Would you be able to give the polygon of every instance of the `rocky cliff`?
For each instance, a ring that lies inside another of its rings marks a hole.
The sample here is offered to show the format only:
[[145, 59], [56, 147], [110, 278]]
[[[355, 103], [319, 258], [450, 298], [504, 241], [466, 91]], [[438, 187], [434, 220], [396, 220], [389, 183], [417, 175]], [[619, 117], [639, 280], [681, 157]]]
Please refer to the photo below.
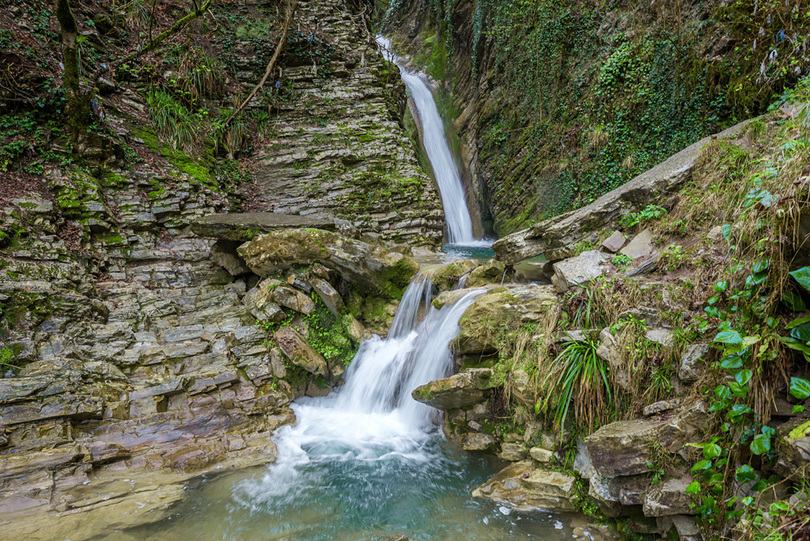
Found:
[[[295, 419], [288, 405], [294, 395], [327, 393], [367, 332], [356, 317], [383, 332], [415, 264], [402, 254], [386, 252], [378, 242], [436, 246], [443, 235], [443, 215], [432, 181], [419, 167], [413, 143], [404, 130], [405, 95], [396, 71], [381, 59], [357, 6], [337, 1], [300, 3], [289, 44], [269, 83], [228, 128], [223, 121], [259, 80], [276, 42], [284, 3], [222, 2], [168, 41], [163, 49], [123, 65], [113, 64], [155, 30], [164, 29], [184, 14], [183, 3], [158, 3], [151, 16], [132, 3], [122, 7], [71, 1], [79, 26], [85, 74], [107, 69], [96, 82], [93, 127], [77, 141], [61, 122], [59, 27], [46, 2], [5, 2], [1, 9], [0, 54], [6, 74], [31, 66], [2, 96], [0, 187], [0, 501], [3, 528], [14, 538], [86, 537], [164, 517], [189, 480], [204, 473], [274, 461], [273, 429]], [[307, 255], [262, 282], [237, 255], [234, 239], [249, 240], [262, 231], [280, 232], [297, 226], [329, 228], [329, 242], [341, 244], [340, 267]], [[242, 209], [286, 213], [289, 217], [236, 227], [192, 229], [204, 217]]]

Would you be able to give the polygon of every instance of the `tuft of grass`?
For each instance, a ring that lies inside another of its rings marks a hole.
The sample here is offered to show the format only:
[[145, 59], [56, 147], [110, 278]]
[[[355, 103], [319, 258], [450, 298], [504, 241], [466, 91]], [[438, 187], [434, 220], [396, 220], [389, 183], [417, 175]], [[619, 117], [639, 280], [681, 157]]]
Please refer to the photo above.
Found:
[[196, 114], [190, 111], [169, 93], [161, 89], [152, 89], [145, 98], [150, 109], [150, 118], [155, 129], [160, 137], [171, 145], [173, 149], [191, 150], [198, 137], [199, 125], [202, 119]]
[[592, 430], [598, 425], [608, 422], [613, 408], [613, 397], [610, 381], [610, 369], [607, 363], [597, 355], [598, 340], [590, 337], [584, 340], [572, 342], [566, 345], [553, 362], [553, 369], [544, 382], [546, 400], [536, 405], [536, 412], [543, 410], [553, 414], [553, 424], [555, 428], [562, 429], [572, 407], [575, 425], [582, 427], [586, 426]]

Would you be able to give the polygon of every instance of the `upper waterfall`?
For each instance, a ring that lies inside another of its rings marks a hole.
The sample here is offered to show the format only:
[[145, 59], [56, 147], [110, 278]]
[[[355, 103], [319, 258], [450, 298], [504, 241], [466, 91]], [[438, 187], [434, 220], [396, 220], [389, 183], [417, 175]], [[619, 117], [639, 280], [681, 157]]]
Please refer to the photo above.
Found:
[[407, 69], [402, 60], [391, 52], [390, 40], [378, 35], [377, 40], [387, 58], [399, 66], [402, 78], [414, 102], [417, 114], [422, 125], [423, 143], [440, 192], [447, 224], [447, 241], [451, 244], [463, 244], [475, 241], [472, 219], [467, 205], [465, 192], [458, 168], [446, 139], [443, 122], [428, 84], [420, 74]]

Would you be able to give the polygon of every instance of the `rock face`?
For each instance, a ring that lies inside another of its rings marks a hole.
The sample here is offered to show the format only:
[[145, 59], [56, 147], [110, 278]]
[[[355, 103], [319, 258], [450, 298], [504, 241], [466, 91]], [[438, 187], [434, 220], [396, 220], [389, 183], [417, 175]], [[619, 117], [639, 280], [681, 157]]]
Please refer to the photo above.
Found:
[[701, 434], [707, 430], [709, 420], [703, 403], [696, 403], [672, 417], [663, 419], [641, 419], [615, 422], [602, 427], [585, 439], [584, 443], [594, 469], [599, 475], [604, 477], [636, 475], [649, 472], [654, 445], [660, 445], [669, 452], [677, 452], [684, 444], [699, 440]]
[[[498, 333], [514, 325], [518, 326], [528, 324], [541, 325], [550, 309], [556, 305], [557, 299], [552, 286], [528, 285], [513, 285], [491, 287], [485, 294], [478, 297], [473, 304], [469, 307], [460, 321], [460, 333], [454, 344], [459, 354], [477, 354], [494, 352]], [[442, 303], [441, 295], [437, 302]]]
[[307, 265], [319, 263], [338, 272], [345, 280], [375, 292], [393, 297], [399, 296], [420, 268], [413, 260], [397, 252], [390, 252], [378, 247], [331, 232], [314, 229], [292, 229], [284, 232], [276, 232], [260, 236], [240, 247], [238, 251], [252, 271], [261, 276], [296, 265]]
[[249, 241], [261, 234], [285, 229], [306, 228], [315, 228], [325, 230], [337, 230], [333, 220], [305, 215], [295, 215], [267, 212], [216, 214], [203, 217], [193, 220], [190, 225], [193, 232], [202, 237], [242, 242]]
[[472, 369], [440, 380], [436, 380], [416, 388], [412, 393], [414, 399], [430, 406], [443, 410], [454, 409], [470, 406], [484, 400], [487, 391], [495, 386], [491, 369], [482, 368]]
[[588, 237], [591, 232], [617, 222], [623, 216], [631, 212], [637, 212], [659, 200], [662, 196], [676, 191], [690, 179], [697, 158], [702, 148], [715, 138], [732, 139], [737, 136], [745, 125], [746, 121], [713, 136], [702, 139], [624, 185], [606, 194], [587, 206], [544, 221], [529, 228], [504, 237], [492, 245], [498, 258], [506, 264], [512, 265], [522, 260], [544, 254], [549, 261], [571, 257], [574, 246]]
[[575, 478], [560, 473], [537, 469], [531, 461], [516, 463], [506, 467], [483, 485], [472, 492], [473, 497], [490, 499], [494, 502], [504, 504], [514, 509], [525, 512], [544, 510], [564, 512], [572, 512], [576, 510], [576, 497], [574, 489]]
[[307, 344], [303, 337], [290, 326], [282, 328], [275, 332], [274, 337], [276, 342], [281, 350], [290, 360], [294, 364], [313, 374], [324, 377], [328, 375], [328, 368], [326, 360], [320, 354]]
[[384, 62], [373, 39], [361, 25], [359, 14], [350, 15], [338, 0], [301, 3], [296, 12], [296, 24], [323, 30], [330, 46], [328, 67], [306, 62], [284, 68], [283, 83], [295, 90], [273, 116], [273, 134], [257, 152], [253, 164], [257, 195], [253, 208], [257, 210], [343, 221], [342, 232], [365, 240], [437, 246], [443, 237], [444, 217], [438, 194], [430, 178], [421, 170], [414, 149], [402, 127], [407, 97], [396, 67]]

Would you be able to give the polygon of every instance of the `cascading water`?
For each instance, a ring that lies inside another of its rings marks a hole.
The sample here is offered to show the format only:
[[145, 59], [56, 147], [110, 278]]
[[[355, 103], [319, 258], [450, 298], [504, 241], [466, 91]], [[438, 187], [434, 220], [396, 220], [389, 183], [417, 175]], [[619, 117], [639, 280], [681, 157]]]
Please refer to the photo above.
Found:
[[430, 305], [432, 285], [423, 275], [414, 280], [405, 293], [387, 338], [374, 337], [363, 343], [345, 375], [345, 384], [327, 397], [299, 399], [293, 405], [298, 422], [277, 430], [278, 461], [259, 475], [235, 480], [232, 476], [203, 489], [203, 495], [176, 514], [174, 519], [140, 535], [139, 539], [184, 540], [193, 527], [196, 539], [283, 540], [338, 540], [385, 539], [395, 534], [407, 534], [410, 539], [477, 540], [561, 539], [562, 522], [548, 514], [525, 517], [470, 497], [471, 490], [492, 474], [486, 460], [456, 451], [443, 439], [435, 421], [437, 411], [415, 401], [410, 394], [417, 386], [449, 374], [453, 361], [449, 344], [458, 334], [460, 317], [483, 290], [473, 290], [439, 311]]
[[447, 239], [450, 244], [471, 244], [476, 242], [471, 216], [467, 206], [464, 187], [456, 164], [445, 136], [444, 125], [431, 91], [426, 82], [421, 75], [408, 69], [401, 60], [391, 52], [390, 40], [378, 35], [377, 40], [385, 56], [400, 67], [401, 77], [410, 93], [415, 105], [422, 125], [423, 143], [440, 192], [447, 225]]
[[[569, 539], [560, 521], [550, 514], [512, 515], [507, 508], [471, 499], [470, 491], [490, 476], [492, 469], [484, 459], [455, 451], [441, 436], [436, 420], [439, 412], [412, 399], [411, 392], [420, 385], [450, 374], [453, 362], [449, 344], [458, 334], [461, 315], [484, 290], [471, 291], [440, 311], [430, 305], [432, 285], [427, 277], [419, 276], [405, 292], [387, 338], [374, 337], [362, 343], [344, 377], [345, 385], [323, 398], [303, 398], [292, 404], [297, 420], [293, 426], [280, 427], [274, 438], [278, 448], [278, 461], [258, 476], [222, 479], [201, 490], [201, 496], [185, 505], [172, 522], [162, 522], [138, 539], [185, 540], [192, 529], [196, 539], [331, 540], [384, 539], [395, 534], [407, 534], [410, 539], [473, 540]], [[414, 98], [423, 127], [425, 146], [439, 186], [446, 215], [449, 243], [469, 247], [490, 246], [488, 241], [476, 241], [459, 174], [445, 138], [441, 119], [427, 84], [420, 76], [400, 66], [403, 79]], [[389, 44], [383, 37], [378, 39], [385, 50]]]

